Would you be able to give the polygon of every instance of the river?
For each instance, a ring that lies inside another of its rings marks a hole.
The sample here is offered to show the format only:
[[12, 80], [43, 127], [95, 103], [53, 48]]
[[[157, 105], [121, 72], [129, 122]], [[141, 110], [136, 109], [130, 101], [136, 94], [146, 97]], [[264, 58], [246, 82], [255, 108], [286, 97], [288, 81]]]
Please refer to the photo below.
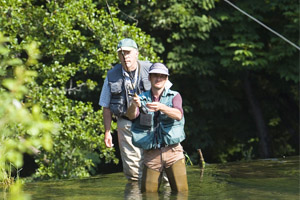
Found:
[[[168, 185], [162, 184], [158, 193], [150, 194], [140, 194], [138, 183], [134, 182], [128, 182], [122, 173], [116, 173], [101, 175], [83, 179], [74, 179], [54, 181], [42, 181], [26, 183], [24, 187], [24, 191], [31, 196], [31, 200], [99, 200], [130, 199], [134, 200], [145, 199], [176, 199], [180, 200], [191, 199], [210, 199], [214, 200], [219, 199], [225, 200], [240, 199], [247, 199], [251, 200], [268, 199], [299, 200], [299, 156], [276, 159], [268, 159], [239, 162], [235, 162], [223, 164], [206, 164], [205, 169], [200, 169], [199, 166], [188, 166], [187, 169], [189, 189], [188, 193], [172, 193]], [[0, 187], [0, 198], [7, 196]]]

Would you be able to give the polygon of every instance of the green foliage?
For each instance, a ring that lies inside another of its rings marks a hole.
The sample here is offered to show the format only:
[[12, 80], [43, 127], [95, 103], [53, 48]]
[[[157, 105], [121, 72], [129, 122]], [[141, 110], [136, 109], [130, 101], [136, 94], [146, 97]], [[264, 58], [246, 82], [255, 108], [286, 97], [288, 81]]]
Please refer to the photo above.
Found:
[[[199, 48], [198, 42], [209, 38], [209, 32], [215, 27], [219, 26], [220, 24], [215, 18], [208, 14], [208, 10], [214, 8], [214, 1], [210, 0], [206, 0], [196, 1], [192, 0], [184, 1], [179, 1], [169, 0], [167, 1], [153, 1], [149, 4], [148, 1], [141, 1], [137, 4], [133, 3], [129, 6], [125, 7], [124, 9], [129, 15], [134, 16], [138, 19], [138, 24], [142, 29], [151, 34], [155, 39], [153, 45], [157, 51], [161, 56], [165, 62], [167, 62], [168, 67], [173, 69], [177, 73], [191, 73], [191, 70], [196, 69], [205, 74], [211, 74], [215, 73], [210, 68], [210, 61], [201, 59], [198, 55], [203, 52], [207, 52], [212, 51], [208, 48]], [[186, 66], [190, 66], [187, 69]]]
[[[295, 150], [299, 144], [293, 142], [291, 138], [297, 139], [297, 134], [293, 133], [296, 130], [298, 118], [296, 112], [289, 112], [294, 109], [298, 111], [298, 106], [295, 104], [298, 100], [298, 92], [293, 92], [293, 88], [299, 83], [299, 56], [297, 49], [291, 46], [274, 34], [270, 32], [237, 11], [232, 12], [228, 11], [233, 8], [220, 3], [217, 8], [219, 17], [222, 21], [222, 34], [215, 32], [211, 36], [220, 42], [214, 48], [221, 56], [219, 61], [224, 68], [232, 74], [238, 76], [234, 79], [240, 79], [242, 84], [238, 87], [244, 88], [245, 74], [250, 74], [249, 79], [251, 83], [254, 95], [263, 112], [262, 113], [268, 133], [267, 137], [273, 138], [269, 143], [273, 156], [289, 155], [294, 153], [294, 148], [286, 148], [288, 143], [293, 143]], [[263, 1], [257, 1], [256, 3], [252, 2], [237, 3], [236, 5], [288, 38], [294, 42], [299, 44], [299, 37], [297, 36], [299, 32], [299, 18], [295, 16], [299, 13], [299, 7], [292, 1], [275, 2]], [[284, 109], [281, 108], [284, 104], [290, 104]], [[283, 154], [281, 147], [287, 150]], [[288, 125], [285, 120], [291, 120]], [[279, 140], [286, 141], [281, 143], [277, 142]], [[250, 114], [253, 115], [253, 110], [250, 110]], [[290, 117], [287, 117], [287, 113], [290, 113]], [[252, 137], [256, 137], [253, 133]], [[288, 129], [289, 134], [286, 133]]]
[[[68, 0], [58, 1], [11, 0], [0, 2], [0, 30], [6, 37], [10, 37], [10, 42], [7, 48], [0, 48], [0, 52], [2, 57], [0, 75], [3, 86], [1, 93], [3, 105], [20, 105], [29, 110], [18, 113], [11, 119], [34, 120], [42, 113], [60, 129], [52, 136], [53, 144], [52, 153], [40, 149], [42, 142], [36, 145], [41, 152], [35, 157], [39, 167], [35, 176], [56, 178], [65, 177], [87, 176], [98, 171], [97, 166], [103, 162], [118, 162], [114, 150], [105, 148], [103, 137], [102, 112], [98, 107], [99, 94], [106, 72], [117, 62], [116, 47], [118, 40], [124, 37], [131, 37], [139, 44], [140, 58], [155, 62], [160, 60], [155, 54], [156, 51], [171, 70], [171, 80], [174, 84], [173, 88], [182, 94], [186, 120], [186, 130], [187, 138], [183, 144], [191, 159], [195, 164], [197, 149], [201, 148], [206, 162], [224, 162], [239, 159], [248, 159], [258, 157], [260, 140], [248, 98], [245, 94], [245, 81], [247, 77], [259, 106], [270, 137], [269, 143], [274, 156], [297, 154], [299, 143], [298, 126], [299, 118], [298, 109], [299, 58], [297, 50], [222, 1], [203, 0], [171, 1], [109, 1], [117, 33], [113, 29], [112, 22], [104, 1], [81, 0], [75, 1]], [[236, 2], [238, 6], [257, 18], [299, 45], [299, 7], [295, 1], [253, 1]], [[27, 134], [38, 136], [46, 119], [34, 126], [28, 122], [21, 126], [14, 124], [7, 126], [7, 130], [14, 130], [16, 136]], [[7, 113], [6, 106], [1, 106], [0, 117]], [[51, 143], [45, 142], [44, 148], [51, 148]], [[17, 68], [22, 62], [27, 68]], [[22, 82], [14, 81], [13, 77], [18, 77]], [[116, 130], [116, 124], [112, 123], [112, 129]], [[20, 152], [15, 160], [20, 161]], [[18, 101], [4, 101], [10, 98]], [[34, 50], [38, 45], [40, 52]], [[36, 82], [32, 82], [34, 75]], [[153, 36], [146, 35], [143, 31]]]
[[9, 196], [9, 200], [27, 200], [31, 199], [29, 195], [23, 192], [23, 184], [24, 184], [22, 180], [18, 179], [15, 184], [10, 187]]
[[[298, 110], [299, 92], [296, 88], [299, 81], [299, 52], [293, 47], [224, 2], [203, 0], [199, 1], [180, 1], [170, 0], [166, 1], [144, 1], [132, 2], [127, 6], [121, 6], [120, 18], [136, 24], [153, 37], [153, 45], [171, 71], [170, 79], [174, 84], [173, 89], [177, 90], [182, 94], [186, 121], [186, 129], [187, 139], [183, 142], [184, 148], [195, 162], [198, 148], [202, 149], [206, 162], [224, 162], [239, 159], [246, 159], [259, 157], [261, 139], [258, 134], [260, 130], [256, 126], [257, 115], [253, 117], [253, 109], [249, 103], [250, 97], [246, 96], [245, 81], [248, 75], [254, 99], [258, 102], [257, 106], [262, 112], [262, 118], [267, 130], [268, 144], [274, 156], [297, 154], [299, 147], [298, 123], [299, 117]], [[237, 6], [283, 35], [299, 46], [299, 7], [296, 1], [256, 1], [238, 1], [234, 2]], [[253, 142], [249, 142], [253, 138], [257, 138]]]
[[[132, 37], [140, 46], [140, 59], [153, 60], [157, 59], [150, 45], [150, 37], [146, 35], [137, 27], [128, 25], [114, 17], [114, 21], [118, 31], [117, 35], [113, 31], [112, 22], [103, 2], [95, 2], [91, 0], [83, 0], [73, 1], [69, 0], [57, 1], [39, 1], [29, 0], [23, 1], [12, 0], [0, 3], [0, 30], [6, 35], [17, 39], [13, 41], [12, 48], [14, 52], [26, 57], [19, 47], [23, 47], [35, 41], [39, 47], [41, 56], [38, 64], [31, 66], [30, 69], [37, 71], [36, 83], [31, 86], [25, 99], [28, 105], [39, 105], [43, 114], [51, 121], [56, 123], [60, 129], [53, 137], [53, 152], [42, 151], [35, 159], [39, 166], [36, 175], [38, 177], [53, 178], [84, 177], [88, 176], [97, 169], [97, 162], [119, 162], [114, 153], [114, 148], [105, 148], [103, 137], [102, 112], [99, 108], [98, 103], [101, 84], [106, 73], [118, 60], [116, 52], [116, 47], [118, 40], [127, 37]], [[118, 13], [112, 5], [111, 9], [113, 16]]]
[[[0, 32], [0, 103], [0, 128], [1, 132], [0, 141], [0, 182], [10, 187], [10, 199], [29, 199], [22, 193], [22, 183], [18, 178], [15, 183], [13, 173], [18, 175], [19, 171], [14, 171], [23, 167], [23, 154], [26, 153], [30, 154], [34, 153], [38, 154], [43, 149], [47, 151], [52, 150], [53, 143], [52, 138], [52, 134], [55, 133], [55, 128], [53, 123], [45, 119], [39, 106], [27, 103], [25, 100], [28, 93], [30, 93], [30, 88], [35, 85], [34, 79], [37, 75], [35, 71], [28, 70], [30, 66], [37, 63], [38, 53], [36, 43], [30, 43], [24, 46], [24, 49], [29, 57], [24, 62], [14, 53], [13, 49], [12, 40], [6, 37]], [[21, 49], [17, 44], [16, 48]]]

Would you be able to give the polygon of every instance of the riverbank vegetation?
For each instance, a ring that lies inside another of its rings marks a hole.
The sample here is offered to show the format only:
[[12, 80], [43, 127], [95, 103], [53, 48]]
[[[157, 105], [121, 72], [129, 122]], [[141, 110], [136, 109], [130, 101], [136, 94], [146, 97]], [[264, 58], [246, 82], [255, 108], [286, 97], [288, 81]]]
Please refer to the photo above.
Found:
[[[118, 147], [109, 149], [105, 148], [103, 137], [102, 111], [98, 104], [100, 91], [106, 72], [117, 62], [116, 45], [121, 38], [131, 37], [139, 44], [140, 60], [162, 61], [170, 68], [173, 87], [183, 95], [187, 139], [182, 144], [194, 163], [198, 161], [197, 149], [201, 149], [207, 162], [223, 162], [247, 159], [277, 157], [299, 154], [299, 87], [299, 51], [266, 29], [228, 5], [223, 1], [204, 0], [198, 1], [154, 1], [109, 1], [113, 19], [117, 29], [115, 33], [105, 1], [81, 0], [74, 1], [68, 0], [60, 1], [10, 0], [0, 2], [1, 61], [0, 66], [1, 95], [0, 102], [0, 126], [1, 130], [0, 153], [0, 180], [3, 181], [10, 163], [18, 169], [23, 168], [23, 154], [29, 154], [36, 165], [33, 176], [38, 179], [84, 177], [108, 171], [106, 166], [115, 167], [119, 162]], [[299, 46], [299, 6], [297, 1], [284, 0], [277, 2], [254, 0], [234, 3], [281, 33]]]

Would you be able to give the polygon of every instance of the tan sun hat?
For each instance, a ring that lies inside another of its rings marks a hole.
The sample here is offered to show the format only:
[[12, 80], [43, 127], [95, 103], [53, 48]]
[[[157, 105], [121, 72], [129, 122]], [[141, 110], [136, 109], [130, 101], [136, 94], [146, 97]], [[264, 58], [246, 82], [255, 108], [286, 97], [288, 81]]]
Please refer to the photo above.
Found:
[[169, 71], [168, 69], [164, 64], [160, 63], [155, 63], [152, 65], [151, 66], [149, 70], [149, 74], [154, 73], [168, 75], [169, 77]]

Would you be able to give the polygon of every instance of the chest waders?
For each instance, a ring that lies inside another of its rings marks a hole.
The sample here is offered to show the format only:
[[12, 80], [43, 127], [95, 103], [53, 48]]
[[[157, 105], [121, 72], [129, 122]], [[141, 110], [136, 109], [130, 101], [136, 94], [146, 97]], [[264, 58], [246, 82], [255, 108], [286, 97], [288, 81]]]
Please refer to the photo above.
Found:
[[186, 168], [185, 159], [181, 159], [174, 163], [171, 167], [167, 168], [165, 168], [166, 173], [169, 180], [172, 191], [182, 192], [183, 191], [188, 191], [188, 187], [187, 178]]
[[[162, 181], [162, 175], [164, 171], [165, 172], [169, 181], [170, 186], [172, 191], [179, 192], [188, 192], [188, 187], [186, 170], [185, 159], [179, 158], [175, 163], [168, 167], [164, 167], [163, 172], [152, 169], [145, 165], [144, 164], [142, 179], [141, 187], [141, 191], [150, 193], [153, 192], [158, 192], [160, 185]], [[162, 163], [165, 160], [163, 155], [165, 152], [173, 154], [173, 152], [178, 151], [175, 148], [176, 144], [177, 144], [185, 138], [177, 136], [183, 136], [179, 133], [181, 129], [175, 129], [171, 128], [167, 130], [170, 132], [164, 134], [170, 135], [170, 141], [169, 145], [167, 145], [161, 148], [149, 150], [150, 151], [156, 151], [158, 152], [153, 152], [155, 156], [162, 156]], [[162, 123], [163, 121], [167, 122], [172, 119], [168, 117], [164, 114], [164, 118], [160, 118], [161, 113], [153, 114], [153, 123], [154, 129], [152, 133], [156, 136], [157, 129], [159, 128], [158, 123]], [[172, 107], [172, 100], [177, 93], [173, 97], [167, 98], [162, 95], [160, 102], [168, 106]], [[153, 137], [156, 141], [154, 142], [162, 141], [166, 142], [166, 139], [161, 139], [167, 136], [159, 134], [159, 137]], [[171, 141], [175, 138], [181, 138], [177, 141], [174, 145]], [[149, 90], [143, 94], [147, 97], [149, 97]], [[174, 128], [178, 122], [175, 121], [171, 123]], [[176, 131], [176, 134], [169, 134], [173, 131]], [[153, 147], [157, 147], [157, 145], [150, 145]], [[169, 162], [168, 156], [165, 157]], [[146, 156], [147, 154], [145, 151], [144, 155]], [[163, 123], [165, 126], [167, 123]], [[183, 129], [183, 123], [182, 126]], [[177, 157], [177, 155], [174, 156]]]
[[[168, 168], [164, 168], [165, 171], [172, 191], [181, 192], [188, 191], [188, 187], [186, 170], [185, 159], [181, 159], [176, 162], [171, 166]], [[160, 185], [162, 177], [162, 172], [157, 171], [149, 168], [145, 165], [144, 164], [143, 173], [141, 187], [141, 192], [158, 192]]]

